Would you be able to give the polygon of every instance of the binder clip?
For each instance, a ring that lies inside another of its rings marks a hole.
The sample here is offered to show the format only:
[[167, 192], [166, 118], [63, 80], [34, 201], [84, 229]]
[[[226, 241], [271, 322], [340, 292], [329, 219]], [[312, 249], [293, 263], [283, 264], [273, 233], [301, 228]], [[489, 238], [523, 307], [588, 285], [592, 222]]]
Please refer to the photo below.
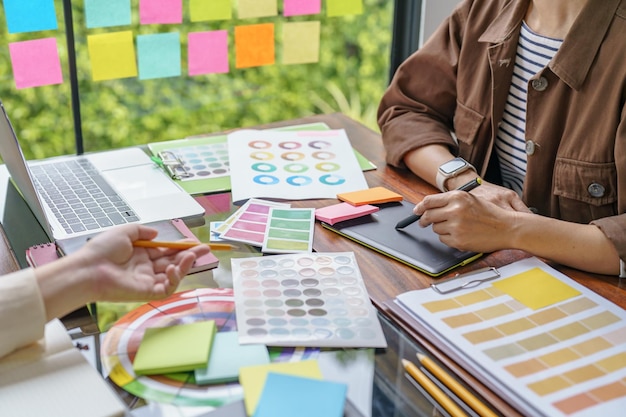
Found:
[[173, 179], [179, 179], [188, 178], [192, 177], [192, 175], [187, 168], [184, 163], [174, 152], [170, 151], [162, 151], [157, 154], [164, 168]]
[[458, 274], [451, 278], [441, 282], [431, 284], [431, 288], [441, 294], [447, 294], [452, 292], [477, 286], [483, 283], [500, 277], [500, 273], [496, 267], [487, 267], [464, 274]]

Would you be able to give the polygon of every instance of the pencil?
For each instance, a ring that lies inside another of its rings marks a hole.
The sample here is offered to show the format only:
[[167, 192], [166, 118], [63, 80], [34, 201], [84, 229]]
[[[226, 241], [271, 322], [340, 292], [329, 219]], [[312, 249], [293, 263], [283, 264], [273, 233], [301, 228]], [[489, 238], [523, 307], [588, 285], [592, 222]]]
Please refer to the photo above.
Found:
[[[395, 229], [402, 229], [419, 220], [422, 217], [419, 215], [413, 214], [401, 220], [396, 224]], [[463, 185], [455, 190], [469, 192], [481, 184], [482, 180], [478, 177]]]
[[440, 405], [453, 417], [467, 417], [466, 413], [430, 379], [412, 362], [402, 358], [402, 363], [404, 368], [409, 375], [434, 398], [436, 402]]
[[420, 363], [447, 387], [456, 395], [474, 410], [480, 417], [497, 417], [497, 415], [464, 387], [431, 359], [423, 354], [417, 353], [417, 357]]
[[229, 244], [211, 243], [177, 241], [172, 242], [170, 241], [139, 240], [138, 240], [133, 242], [133, 246], [137, 247], [154, 248], [162, 247], [165, 248], [178, 249], [182, 250], [187, 249], [200, 245], [207, 245], [213, 250], [232, 250], [233, 246]]

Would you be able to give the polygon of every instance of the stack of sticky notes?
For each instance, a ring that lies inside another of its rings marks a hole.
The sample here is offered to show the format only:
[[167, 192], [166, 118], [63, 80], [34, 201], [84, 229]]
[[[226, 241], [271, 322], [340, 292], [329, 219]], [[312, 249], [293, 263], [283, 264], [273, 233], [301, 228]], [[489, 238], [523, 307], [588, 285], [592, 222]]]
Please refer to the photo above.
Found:
[[195, 380], [198, 385], [226, 383], [237, 381], [240, 368], [248, 366], [268, 364], [270, 362], [268, 350], [266, 346], [261, 344], [256, 344], [242, 345], [238, 343], [238, 331], [232, 331], [230, 332], [220, 332], [216, 334], [210, 356], [208, 366], [195, 370]]
[[241, 368], [239, 379], [244, 391], [244, 401], [247, 415], [254, 417], [320, 417], [341, 417], [344, 412], [347, 390], [347, 385], [339, 383], [323, 380], [317, 360], [305, 360], [296, 362], [276, 362], [268, 364]]
[[379, 204], [403, 201], [403, 196], [384, 187], [379, 186], [367, 189], [356, 191], [338, 194], [337, 198], [354, 206], [358, 206], [368, 204]]
[[151, 375], [190, 371], [207, 366], [216, 332], [216, 324], [213, 320], [163, 327], [154, 327], [146, 329], [133, 362], [133, 369], [137, 375]]

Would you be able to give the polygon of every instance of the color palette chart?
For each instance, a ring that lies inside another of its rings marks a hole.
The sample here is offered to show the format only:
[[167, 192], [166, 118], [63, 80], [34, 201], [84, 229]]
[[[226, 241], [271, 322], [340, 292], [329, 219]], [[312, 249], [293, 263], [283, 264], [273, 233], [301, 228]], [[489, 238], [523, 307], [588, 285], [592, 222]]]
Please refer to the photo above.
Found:
[[176, 171], [181, 181], [197, 180], [222, 177], [230, 175], [230, 168], [229, 164], [228, 151], [225, 143], [214, 143], [212, 144], [203, 144], [170, 149], [169, 152], [175, 155], [181, 165]]
[[[104, 368], [113, 382], [126, 391], [143, 399], [180, 406], [215, 408], [243, 399], [243, 389], [238, 382], [221, 383], [208, 386], [195, 384], [194, 371], [159, 375], [138, 376], [133, 369], [133, 362], [146, 328], [168, 326], [209, 321], [214, 321], [220, 333], [236, 331], [235, 307], [233, 290], [225, 288], [204, 288], [177, 293], [165, 299], [145, 304], [123, 316], [105, 335], [101, 350], [101, 357]], [[271, 362], [298, 362], [302, 360], [318, 358], [319, 348], [281, 348], [275, 347], [267, 349]]]
[[626, 311], [558, 272], [536, 258], [530, 258], [499, 268], [502, 277], [471, 289], [462, 290], [443, 295], [431, 289], [407, 292], [397, 297], [395, 301], [430, 332], [461, 358], [470, 369], [504, 391], [509, 400], [529, 415], [546, 416], [622, 416], [626, 402]]
[[319, 198], [336, 198], [337, 194], [352, 191], [367, 189], [368, 185], [344, 129], [323, 131], [289, 131], [241, 130], [228, 135], [228, 146], [231, 168], [232, 200], [237, 202], [252, 198], [271, 198], [297, 200]]
[[359, 348], [366, 347], [386, 347], [386, 343], [376, 311], [371, 303], [353, 252], [333, 253], [321, 253], [278, 255], [252, 258], [240, 258], [231, 260], [239, 337], [240, 344], [261, 343], [270, 346], [347, 347]]

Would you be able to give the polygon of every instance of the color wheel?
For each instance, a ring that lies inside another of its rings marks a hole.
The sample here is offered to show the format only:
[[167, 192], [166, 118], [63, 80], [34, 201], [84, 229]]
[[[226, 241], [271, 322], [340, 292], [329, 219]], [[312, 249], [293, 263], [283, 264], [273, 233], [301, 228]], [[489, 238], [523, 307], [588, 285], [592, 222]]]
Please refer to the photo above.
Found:
[[[145, 330], [150, 327], [162, 327], [186, 323], [209, 320], [215, 320], [218, 331], [232, 331], [237, 330], [233, 290], [229, 288], [218, 289], [206, 288], [177, 293], [163, 300], [155, 301], [143, 305], [127, 314], [114, 324], [104, 337], [101, 352], [102, 363], [111, 380], [124, 390], [143, 399], [180, 406], [211, 406], [215, 408], [243, 399], [243, 391], [239, 383], [232, 383], [200, 386], [195, 383], [193, 372], [162, 375], [138, 376], [133, 371], [132, 363]], [[268, 349], [272, 362], [297, 361], [317, 357], [319, 348], [291, 348], [273, 347]]]

